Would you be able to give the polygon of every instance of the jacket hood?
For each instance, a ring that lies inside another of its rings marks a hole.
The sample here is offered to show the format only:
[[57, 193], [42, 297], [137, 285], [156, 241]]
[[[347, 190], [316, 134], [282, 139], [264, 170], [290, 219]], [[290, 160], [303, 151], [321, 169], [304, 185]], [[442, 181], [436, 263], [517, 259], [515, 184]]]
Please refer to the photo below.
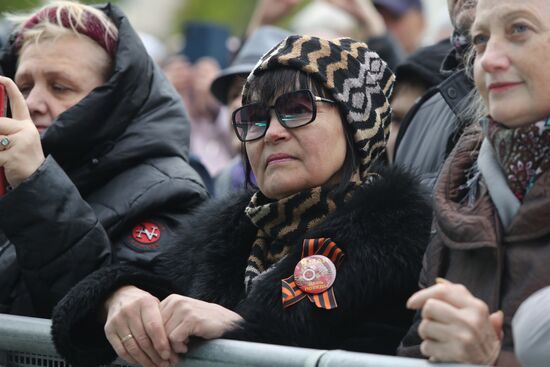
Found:
[[[189, 124], [183, 104], [180, 97], [148, 55], [139, 37], [131, 26], [127, 18], [118, 7], [108, 4], [98, 7], [111, 18], [119, 30], [119, 35], [112, 75], [106, 83], [96, 88], [78, 103], [61, 114], [43, 134], [42, 143], [44, 153], [52, 155], [81, 191], [85, 192], [109, 180], [121, 170], [139, 163], [148, 158], [167, 156], [180, 156], [187, 160], [190, 133]], [[17, 61], [17, 51], [14, 46], [15, 34], [13, 34], [0, 57], [0, 65], [7, 76], [14, 78]]]

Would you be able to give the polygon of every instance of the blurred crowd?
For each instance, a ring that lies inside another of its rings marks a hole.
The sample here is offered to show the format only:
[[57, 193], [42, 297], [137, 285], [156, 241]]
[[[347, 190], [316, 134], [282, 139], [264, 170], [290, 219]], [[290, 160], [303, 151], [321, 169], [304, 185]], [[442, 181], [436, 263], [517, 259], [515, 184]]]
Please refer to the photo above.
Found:
[[232, 35], [224, 25], [194, 21], [184, 25], [185, 47], [172, 54], [160, 39], [134, 30], [127, 16], [114, 4], [88, 6], [75, 1], [52, 1], [26, 14], [8, 15], [0, 34], [0, 180], [0, 313], [52, 318], [52, 339], [59, 353], [72, 365], [103, 365], [119, 357], [132, 364], [167, 367], [175, 365], [194, 339], [226, 338], [313, 348], [346, 350], [475, 365], [536, 367], [548, 365], [550, 332], [550, 279], [545, 252], [550, 248], [550, 99], [546, 50], [550, 52], [550, 3], [544, 0], [446, 0], [451, 27], [441, 25], [426, 44], [426, 2], [416, 0], [257, 0], [243, 35]]
[[[422, 40], [426, 38], [426, 10], [421, 0], [399, 0], [349, 1], [331, 0], [313, 1], [297, 11], [302, 1], [279, 0], [275, 1], [262, 0], [257, 2], [245, 33], [239, 36], [241, 47], [231, 52], [231, 42], [236, 40], [230, 36], [228, 29], [215, 23], [191, 22], [185, 26], [185, 45], [179, 53], [167, 56], [166, 50], [156, 58], [166, 75], [183, 99], [191, 123], [191, 160], [207, 185], [211, 195], [218, 196], [243, 188], [244, 172], [242, 164], [239, 160], [240, 143], [234, 136], [231, 126], [231, 114], [240, 104], [240, 85], [230, 88], [234, 77], [245, 78], [261, 55], [287, 34], [298, 33], [328, 38], [349, 37], [367, 42], [394, 69], [422, 45]], [[402, 118], [417, 97], [444, 78], [437, 68], [450, 47], [449, 39], [450, 30], [442, 26], [434, 37], [442, 40], [439, 53], [428, 52], [414, 56], [400, 71], [401, 79], [413, 79], [409, 88], [402, 86], [395, 97], [398, 108], [397, 118]], [[275, 37], [262, 39], [257, 35], [253, 45], [246, 47], [246, 42], [258, 28], [276, 25], [291, 16], [289, 29]], [[147, 38], [144, 42], [152, 54], [157, 55], [157, 41]], [[397, 125], [397, 119], [392, 124], [393, 130]], [[416, 75], [417, 70], [422, 70], [421, 75]], [[228, 97], [227, 92], [236, 92]]]

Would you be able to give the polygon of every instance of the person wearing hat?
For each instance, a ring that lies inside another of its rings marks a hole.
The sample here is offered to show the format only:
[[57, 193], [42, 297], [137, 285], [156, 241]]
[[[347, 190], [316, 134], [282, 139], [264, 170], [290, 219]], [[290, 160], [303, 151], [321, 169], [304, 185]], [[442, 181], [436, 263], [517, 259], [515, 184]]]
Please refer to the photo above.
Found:
[[[222, 70], [213, 81], [210, 87], [212, 94], [217, 98], [219, 102], [227, 106], [229, 119], [228, 124], [231, 125], [231, 116], [234, 111], [241, 106], [241, 92], [247, 77], [261, 57], [261, 56], [291, 33], [275, 26], [261, 26], [252, 33], [245, 42], [229, 67]], [[222, 196], [245, 188], [245, 174], [242, 159], [238, 153], [240, 150], [240, 143], [236, 136], [233, 135], [233, 145], [236, 156], [230, 162], [214, 179], [214, 191], [217, 196]]]
[[375, 5], [382, 15], [389, 31], [398, 41], [408, 55], [415, 51], [420, 45], [426, 25], [423, 10], [422, 0], [372, 0]]
[[405, 310], [405, 299], [416, 290], [421, 261], [430, 230], [431, 209], [415, 178], [399, 170], [382, 168], [377, 163], [383, 155], [391, 112], [389, 100], [393, 87], [394, 76], [385, 63], [363, 43], [344, 38], [331, 41], [310, 36], [290, 36], [278, 44], [259, 61], [245, 83], [242, 99], [243, 105], [233, 113], [233, 128], [242, 145], [247, 168], [254, 172], [257, 182], [254, 191], [210, 201], [197, 210], [192, 233], [182, 234], [181, 245], [158, 257], [152, 266], [116, 265], [95, 273], [76, 286], [58, 305], [52, 319], [52, 334], [57, 350], [70, 364], [105, 364], [119, 356], [131, 363], [152, 366], [176, 362], [176, 353], [186, 353], [190, 336], [208, 339], [221, 337], [314, 348], [343, 349], [376, 353], [393, 354], [413, 315]]
[[49, 318], [53, 307], [76, 283], [97, 269], [118, 262], [148, 262], [174, 242], [174, 231], [185, 219], [185, 215], [206, 198], [207, 193], [199, 177], [187, 162], [189, 129], [183, 104], [147, 54], [139, 38], [122, 12], [113, 5], [93, 7], [73, 1], [55, 1], [16, 19], [17, 26], [0, 54], [0, 82], [6, 88], [12, 114], [0, 119], [0, 162], [9, 186], [0, 201], [0, 312]]

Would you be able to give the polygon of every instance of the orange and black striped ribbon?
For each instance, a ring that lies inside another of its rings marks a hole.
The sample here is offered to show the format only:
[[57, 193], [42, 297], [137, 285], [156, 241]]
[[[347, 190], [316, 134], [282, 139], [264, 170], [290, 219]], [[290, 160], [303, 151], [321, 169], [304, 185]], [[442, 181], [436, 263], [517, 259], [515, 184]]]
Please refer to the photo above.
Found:
[[[284, 309], [291, 306], [307, 297], [312, 302], [319, 308], [330, 310], [338, 307], [335, 297], [333, 287], [331, 287], [322, 293], [314, 294], [307, 293], [300, 289], [295, 282], [293, 275], [282, 280], [282, 300]], [[343, 252], [337, 246], [330, 238], [318, 238], [316, 239], [304, 239], [302, 253], [302, 258], [314, 255], [323, 255], [330, 259], [334, 264], [337, 269], [342, 261], [344, 256]]]

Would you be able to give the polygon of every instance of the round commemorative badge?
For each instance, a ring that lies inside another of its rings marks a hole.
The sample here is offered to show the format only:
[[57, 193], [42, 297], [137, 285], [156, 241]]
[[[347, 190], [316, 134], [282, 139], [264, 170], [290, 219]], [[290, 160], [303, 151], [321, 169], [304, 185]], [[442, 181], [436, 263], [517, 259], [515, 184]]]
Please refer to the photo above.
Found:
[[296, 266], [294, 272], [294, 278], [297, 285], [303, 292], [315, 294], [324, 292], [331, 287], [335, 280], [336, 276], [336, 268], [332, 261], [329, 258], [322, 255], [313, 255], [301, 259], [299, 263]]

